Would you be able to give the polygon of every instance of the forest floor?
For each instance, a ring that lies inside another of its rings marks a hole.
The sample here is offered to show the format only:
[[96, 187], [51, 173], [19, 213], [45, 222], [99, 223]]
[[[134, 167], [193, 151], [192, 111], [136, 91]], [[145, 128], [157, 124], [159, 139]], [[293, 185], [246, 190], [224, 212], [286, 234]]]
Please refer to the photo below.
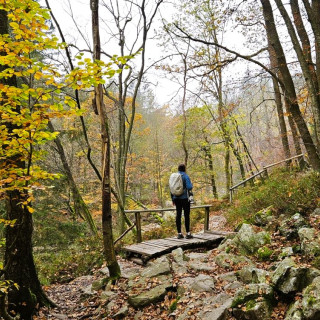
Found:
[[[92, 275], [88, 275], [77, 278], [67, 283], [59, 284], [60, 283], [54, 284], [44, 288], [49, 297], [57, 306], [54, 308], [41, 308], [33, 319], [38, 320], [52, 319], [63, 320], [101, 319], [112, 319], [104, 316], [106, 313], [105, 307], [101, 303], [101, 298], [97, 295], [91, 295], [88, 297], [84, 296], [84, 289], [97, 280], [101, 279], [102, 275], [101, 270], [92, 270]], [[174, 319], [159, 314], [159, 306], [157, 304], [147, 307], [149, 308], [144, 308], [143, 313], [134, 315], [139, 312], [132, 309], [127, 318], [125, 319]], [[214, 230], [229, 231], [226, 225], [226, 221], [223, 216], [215, 215], [210, 217], [210, 222], [209, 229]], [[144, 268], [120, 257], [117, 258], [122, 270], [129, 270], [133, 268]], [[118, 294], [117, 304], [120, 308], [127, 298], [126, 292]], [[121, 292], [122, 283], [127, 280], [121, 278], [117, 284]], [[184, 277], [193, 276], [187, 274]]]

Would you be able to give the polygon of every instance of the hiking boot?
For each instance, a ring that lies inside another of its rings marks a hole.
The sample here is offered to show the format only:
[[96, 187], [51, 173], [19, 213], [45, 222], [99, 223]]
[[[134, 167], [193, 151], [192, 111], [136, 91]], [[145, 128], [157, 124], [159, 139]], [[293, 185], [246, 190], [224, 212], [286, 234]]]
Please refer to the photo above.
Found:
[[193, 237], [194, 236], [190, 233], [189, 232], [186, 236], [186, 239], [192, 239]]
[[177, 239], [181, 239], [185, 237], [181, 234], [183, 233], [178, 233]]

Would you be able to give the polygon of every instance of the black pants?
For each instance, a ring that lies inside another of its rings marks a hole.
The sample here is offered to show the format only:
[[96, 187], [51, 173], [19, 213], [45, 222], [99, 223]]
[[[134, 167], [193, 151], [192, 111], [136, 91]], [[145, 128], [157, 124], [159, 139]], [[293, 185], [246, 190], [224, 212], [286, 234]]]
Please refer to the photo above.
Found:
[[190, 204], [188, 200], [189, 199], [175, 199], [174, 202], [176, 206], [176, 225], [178, 233], [181, 233], [181, 226], [182, 208], [184, 212], [185, 223], [185, 227], [187, 234], [190, 230]]

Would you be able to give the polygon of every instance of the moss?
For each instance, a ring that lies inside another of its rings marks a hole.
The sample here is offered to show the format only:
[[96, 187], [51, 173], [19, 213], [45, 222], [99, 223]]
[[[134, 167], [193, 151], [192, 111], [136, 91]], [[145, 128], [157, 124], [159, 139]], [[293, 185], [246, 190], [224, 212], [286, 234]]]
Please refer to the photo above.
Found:
[[246, 306], [247, 310], [253, 309], [256, 305], [256, 300], [249, 300], [246, 304]]
[[320, 269], [320, 256], [317, 256], [317, 257], [313, 259], [312, 266], [318, 269]]
[[177, 308], [177, 302], [179, 301], [175, 300], [174, 300], [169, 307], [169, 311], [172, 312], [176, 310]]
[[259, 260], [265, 261], [270, 259], [271, 255], [273, 254], [273, 250], [272, 250], [269, 248], [265, 246], [263, 247], [258, 249], [257, 253]]

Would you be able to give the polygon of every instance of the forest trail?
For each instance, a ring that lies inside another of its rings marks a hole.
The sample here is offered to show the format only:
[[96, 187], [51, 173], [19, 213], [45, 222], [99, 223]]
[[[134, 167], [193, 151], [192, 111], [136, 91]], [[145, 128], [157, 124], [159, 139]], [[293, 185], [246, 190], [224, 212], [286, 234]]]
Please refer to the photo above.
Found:
[[[104, 268], [103, 269], [93, 270], [93, 274], [79, 277], [65, 284], [54, 284], [45, 288], [44, 288], [49, 297], [57, 306], [57, 307], [51, 309], [45, 308], [41, 308], [38, 313], [33, 319], [38, 320], [52, 319], [57, 320], [71, 320], [94, 319], [113, 319], [106, 316], [107, 311], [106, 306], [102, 304], [100, 296], [92, 293], [91, 288], [93, 283], [98, 281], [106, 275], [108, 269]], [[127, 281], [127, 278], [134, 272], [142, 271], [145, 268], [125, 259], [118, 257], [118, 261], [122, 271], [122, 277], [117, 285], [121, 291]], [[222, 216], [215, 216], [211, 215], [209, 223], [209, 230], [225, 230], [226, 219]], [[125, 291], [122, 291], [118, 296], [116, 303], [121, 306], [127, 299]], [[149, 310], [149, 315], [142, 316], [138, 319], [152, 319], [157, 309], [155, 304], [155, 310]], [[134, 319], [131, 316], [125, 319]], [[185, 274], [186, 278], [191, 275]]]

